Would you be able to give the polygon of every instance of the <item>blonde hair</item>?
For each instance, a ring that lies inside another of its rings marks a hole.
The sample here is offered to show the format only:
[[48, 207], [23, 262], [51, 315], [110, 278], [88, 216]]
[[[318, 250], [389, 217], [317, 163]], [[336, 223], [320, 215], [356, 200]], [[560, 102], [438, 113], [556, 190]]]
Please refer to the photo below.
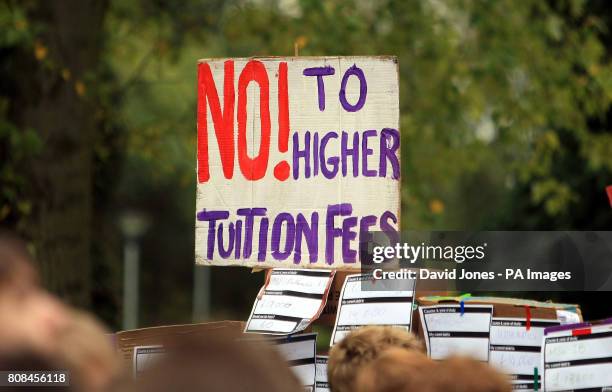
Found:
[[381, 354], [380, 357], [369, 364], [357, 375], [355, 389], [356, 392], [433, 392], [434, 385], [431, 382], [431, 377], [435, 372], [437, 364], [426, 356], [424, 353], [397, 348], [390, 348]]
[[511, 392], [512, 388], [510, 383], [508, 377], [497, 371], [485, 363], [466, 357], [451, 357], [439, 363], [438, 370], [435, 377], [432, 381], [436, 387], [435, 392]]
[[366, 326], [351, 332], [341, 341], [332, 347], [329, 354], [328, 367], [328, 380], [333, 392], [351, 392], [355, 390], [355, 381], [360, 370], [366, 365], [378, 358], [383, 351], [392, 348], [397, 348], [410, 351], [423, 352], [424, 348], [422, 342], [411, 333], [401, 328], [388, 326]]

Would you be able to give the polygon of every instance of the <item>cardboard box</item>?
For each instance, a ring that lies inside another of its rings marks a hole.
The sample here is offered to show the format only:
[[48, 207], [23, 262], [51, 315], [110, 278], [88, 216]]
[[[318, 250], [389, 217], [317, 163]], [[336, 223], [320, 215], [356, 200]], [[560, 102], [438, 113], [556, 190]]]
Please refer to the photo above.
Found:
[[182, 336], [197, 336], [198, 334], [207, 335], [232, 336], [241, 336], [245, 326], [243, 321], [221, 321], [217, 322], [213, 322], [193, 324], [162, 326], [131, 330], [121, 331], [115, 334], [115, 340], [116, 348], [125, 364], [127, 370], [132, 374], [134, 347], [141, 346], [163, 346], [172, 340]]

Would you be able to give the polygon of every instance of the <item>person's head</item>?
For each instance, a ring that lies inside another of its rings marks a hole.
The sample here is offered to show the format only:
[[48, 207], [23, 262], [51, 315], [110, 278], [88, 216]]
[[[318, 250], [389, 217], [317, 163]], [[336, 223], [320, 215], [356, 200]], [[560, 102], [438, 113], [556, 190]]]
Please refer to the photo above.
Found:
[[73, 311], [68, 326], [59, 336], [57, 355], [62, 362], [70, 369], [72, 378], [89, 391], [104, 391], [117, 380], [120, 374], [119, 359], [108, 335], [109, 333], [98, 321], [88, 314], [80, 311]]
[[423, 352], [423, 343], [411, 333], [401, 328], [386, 326], [367, 326], [353, 331], [342, 340], [331, 348], [328, 361], [328, 381], [333, 392], [351, 392], [355, 390], [355, 381], [362, 368], [379, 357], [381, 353], [390, 348], [397, 348], [409, 351]]
[[37, 350], [49, 352], [54, 349], [58, 333], [67, 325], [68, 317], [65, 307], [54, 297], [39, 287], [38, 276], [30, 255], [25, 244], [20, 239], [5, 231], [0, 231], [0, 350], [9, 350], [13, 348], [23, 346], [32, 347]]
[[354, 390], [357, 392], [434, 392], [431, 379], [436, 369], [436, 362], [428, 358], [424, 353], [412, 350], [407, 350], [399, 348], [390, 348], [384, 352], [376, 359], [364, 367], [357, 376]]
[[440, 362], [437, 367], [436, 376], [433, 381], [435, 386], [435, 392], [511, 392], [512, 388], [507, 377], [484, 363], [471, 358], [463, 357], [451, 357]]
[[238, 341], [222, 336], [212, 335], [187, 338], [174, 347], [168, 348], [168, 352], [158, 361], [138, 375], [138, 392], [189, 392], [193, 391], [226, 392], [302, 392], [303, 388], [287, 364], [273, 348], [266, 344]]
[[28, 390], [34, 390], [42, 392], [49, 391], [65, 392], [86, 391], [70, 379], [70, 374], [65, 373], [66, 369], [61, 362], [45, 354], [22, 347], [17, 350], [0, 351], [0, 371], [9, 371], [12, 373], [23, 373], [32, 371], [43, 372], [46, 374], [57, 372], [54, 379], [58, 383], [54, 386], [38, 386], [30, 388], [26, 386], [16, 384], [13, 386], [7, 385], [0, 388], [4, 392], [20, 392]]

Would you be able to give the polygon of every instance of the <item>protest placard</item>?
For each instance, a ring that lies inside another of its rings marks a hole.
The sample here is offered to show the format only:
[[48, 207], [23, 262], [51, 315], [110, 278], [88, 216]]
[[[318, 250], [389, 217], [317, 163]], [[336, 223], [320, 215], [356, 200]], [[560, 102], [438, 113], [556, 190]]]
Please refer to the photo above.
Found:
[[336, 321], [329, 345], [333, 345], [341, 340], [354, 329], [367, 325], [384, 325], [400, 327], [410, 331], [412, 318], [416, 280], [394, 280], [384, 279], [373, 281], [371, 275], [348, 275], [341, 291]]
[[565, 391], [612, 391], [612, 324], [606, 323], [601, 325], [577, 324], [559, 327], [546, 328], [543, 344], [542, 367], [543, 371], [543, 390], [548, 392]]
[[335, 272], [331, 270], [306, 270], [284, 269], [272, 269], [267, 272], [266, 281], [256, 299], [251, 313], [246, 325], [245, 332], [277, 334], [290, 334], [302, 331], [319, 316], [325, 305], [327, 297]]
[[326, 268], [358, 269], [360, 264], [359, 240], [374, 230], [396, 235], [399, 223], [400, 152], [397, 60], [393, 57], [294, 57], [290, 58], [265, 58], [200, 60], [198, 64], [198, 109], [196, 245], [196, 263], [203, 265], [266, 267]]
[[491, 320], [493, 309], [493, 305], [462, 305], [437, 305], [420, 307], [419, 312], [428, 354], [431, 358], [436, 360], [443, 359], [451, 355], [466, 355], [485, 362], [489, 360], [489, 344]]
[[[338, 270], [335, 274], [327, 299], [326, 305], [323, 311], [315, 323], [317, 325], [334, 327], [339, 306], [339, 302], [342, 290], [344, 286], [347, 276], [353, 275], [357, 272], [349, 270], [345, 271]], [[417, 280], [415, 287], [415, 298], [426, 298], [433, 295], [448, 295], [452, 294], [452, 285], [448, 284], [442, 287], [439, 283], [428, 280]], [[419, 329], [418, 316], [418, 310], [413, 311], [413, 317], [416, 321], [410, 326], [413, 332], [418, 333]]]
[[561, 324], [558, 320], [517, 317], [493, 317], [491, 324], [490, 341], [490, 354], [489, 363], [512, 377], [513, 389], [526, 391], [534, 390], [534, 380], [540, 382], [542, 372], [540, 367], [541, 361], [541, 347], [545, 328]]
[[327, 376], [327, 368], [328, 356], [317, 355], [316, 360], [316, 389], [315, 387], [316, 392], [330, 392], [330, 389]]
[[290, 368], [301, 382], [307, 391], [314, 391], [316, 380], [316, 333], [308, 333], [310, 334], [293, 335], [285, 337], [271, 339], [270, 342], [274, 345], [281, 355], [287, 362]]

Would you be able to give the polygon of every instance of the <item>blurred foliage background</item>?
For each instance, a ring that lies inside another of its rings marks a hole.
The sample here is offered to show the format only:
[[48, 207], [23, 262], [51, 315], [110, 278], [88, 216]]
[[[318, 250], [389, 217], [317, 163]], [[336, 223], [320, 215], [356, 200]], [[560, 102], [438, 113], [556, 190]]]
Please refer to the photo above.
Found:
[[[196, 59], [211, 57], [270, 55], [293, 55], [297, 45], [300, 55], [394, 55], [399, 57], [402, 152], [402, 228], [407, 229], [612, 229], [612, 213], [603, 188], [612, 182], [612, 55], [611, 8], [605, 0], [497, 0], [327, 0], [60, 0], [54, 1], [1, 0], [0, 11], [0, 222], [27, 237], [39, 260], [44, 283], [72, 303], [91, 309], [113, 327], [120, 327], [123, 240], [118, 222], [124, 212], [135, 209], [148, 216], [152, 224], [142, 239], [141, 322], [143, 326], [191, 321], [194, 257]], [[212, 269], [212, 318], [246, 319], [261, 278], [246, 269]], [[582, 302], [588, 316], [609, 316], [596, 310], [597, 297], [584, 292], [558, 298]]]

